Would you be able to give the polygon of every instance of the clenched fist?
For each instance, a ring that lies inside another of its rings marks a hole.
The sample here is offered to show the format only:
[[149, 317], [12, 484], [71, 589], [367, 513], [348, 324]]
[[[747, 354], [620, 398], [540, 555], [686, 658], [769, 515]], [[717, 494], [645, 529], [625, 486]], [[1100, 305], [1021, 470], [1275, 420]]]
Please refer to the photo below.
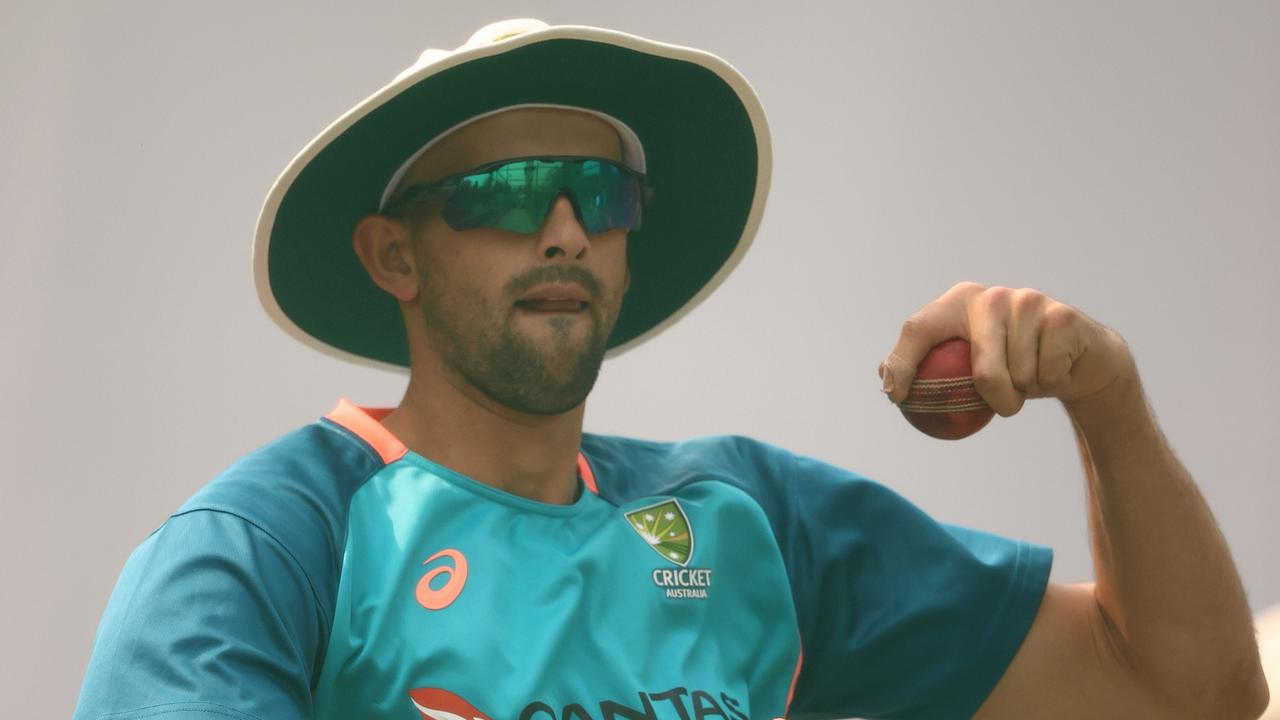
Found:
[[961, 282], [905, 320], [895, 347], [879, 368], [884, 391], [895, 404], [904, 401], [919, 363], [934, 345], [952, 337], [963, 337], [971, 342], [973, 375], [976, 390], [995, 412], [1007, 417], [1018, 412], [1027, 398], [1054, 397], [1071, 407], [1105, 396], [1114, 387], [1132, 387], [1137, 381], [1136, 367], [1125, 341], [1116, 333], [1074, 308], [1033, 289], [990, 288], [971, 282]]

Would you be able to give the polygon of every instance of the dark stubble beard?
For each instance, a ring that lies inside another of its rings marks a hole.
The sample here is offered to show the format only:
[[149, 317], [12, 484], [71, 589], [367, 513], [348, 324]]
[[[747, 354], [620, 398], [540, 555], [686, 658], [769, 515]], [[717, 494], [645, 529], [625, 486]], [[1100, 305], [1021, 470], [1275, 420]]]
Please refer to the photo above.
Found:
[[[581, 266], [548, 266], [536, 268], [513, 279], [503, 291], [504, 306], [481, 297], [479, 291], [470, 297], [453, 298], [451, 303], [424, 291], [422, 303], [429, 338], [448, 365], [473, 387], [498, 404], [519, 412], [537, 415], [553, 415], [566, 412], [583, 403], [596, 382], [616, 315], [617, 300], [604, 296], [597, 278]], [[587, 307], [592, 329], [582, 348], [572, 328], [578, 321], [561, 317], [550, 317], [546, 321], [551, 327], [552, 344], [541, 349], [530, 335], [517, 331], [515, 300], [537, 285], [556, 282], [580, 284], [590, 292], [593, 300]]]

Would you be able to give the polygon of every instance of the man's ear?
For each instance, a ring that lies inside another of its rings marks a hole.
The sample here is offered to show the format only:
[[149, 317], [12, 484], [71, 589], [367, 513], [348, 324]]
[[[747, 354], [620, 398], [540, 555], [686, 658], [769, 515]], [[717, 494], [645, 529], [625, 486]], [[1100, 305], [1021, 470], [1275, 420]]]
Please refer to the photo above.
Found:
[[402, 302], [416, 301], [420, 289], [413, 250], [411, 244], [412, 236], [406, 224], [397, 219], [381, 215], [367, 215], [358, 222], [353, 233], [353, 247], [363, 266], [375, 284]]

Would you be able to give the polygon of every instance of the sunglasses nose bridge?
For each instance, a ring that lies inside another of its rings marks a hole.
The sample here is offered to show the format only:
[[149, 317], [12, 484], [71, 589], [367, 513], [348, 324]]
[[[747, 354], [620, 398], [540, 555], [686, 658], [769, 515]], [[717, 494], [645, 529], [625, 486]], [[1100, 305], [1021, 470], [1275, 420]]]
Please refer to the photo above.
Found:
[[572, 188], [565, 186], [555, 191], [548, 200], [543, 217], [543, 225], [547, 223], [555, 212], [561, 198], [567, 200], [572, 212], [573, 217], [584, 232], [589, 234], [581, 205], [576, 193]]
[[574, 217], [580, 224], [584, 224], [582, 210], [576, 194], [571, 188], [566, 186], [558, 189], [552, 196], [549, 201], [547, 211], [548, 216], [553, 212], [557, 204], [561, 198], [566, 199], [570, 204]]
[[[547, 258], [555, 258], [562, 254], [569, 258], [580, 259], [585, 253], [590, 243], [576, 200], [571, 192], [565, 190], [559, 192], [550, 199], [546, 216], [539, 231], [539, 254]], [[561, 198], [567, 202], [568, 210], [562, 207]]]

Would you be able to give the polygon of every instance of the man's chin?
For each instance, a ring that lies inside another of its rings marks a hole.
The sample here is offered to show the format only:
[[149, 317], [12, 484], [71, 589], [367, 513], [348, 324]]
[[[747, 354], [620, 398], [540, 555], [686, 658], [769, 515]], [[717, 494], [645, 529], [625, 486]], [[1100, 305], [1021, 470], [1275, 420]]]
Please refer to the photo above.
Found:
[[559, 415], [572, 411], [583, 404], [595, 384], [598, 373], [574, 374], [566, 380], [554, 377], [544, 367], [545, 382], [532, 386], [528, 385], [489, 387], [480, 388], [492, 399], [512, 410], [532, 415], [545, 416]]
[[529, 328], [522, 328], [517, 332], [523, 339], [523, 345], [551, 367], [576, 367], [584, 355], [602, 351], [596, 348], [599, 342], [594, 323], [569, 320], [572, 325], [567, 327], [557, 327], [562, 319], [555, 319], [550, 323]]
[[487, 358], [488, 373], [474, 379], [491, 398], [514, 410], [537, 415], [557, 415], [573, 410], [583, 403], [597, 380], [607, 346], [607, 336], [595, 332], [601, 320], [588, 315], [583, 318], [545, 318], [540, 322], [517, 321], [508, 326], [506, 337]]

